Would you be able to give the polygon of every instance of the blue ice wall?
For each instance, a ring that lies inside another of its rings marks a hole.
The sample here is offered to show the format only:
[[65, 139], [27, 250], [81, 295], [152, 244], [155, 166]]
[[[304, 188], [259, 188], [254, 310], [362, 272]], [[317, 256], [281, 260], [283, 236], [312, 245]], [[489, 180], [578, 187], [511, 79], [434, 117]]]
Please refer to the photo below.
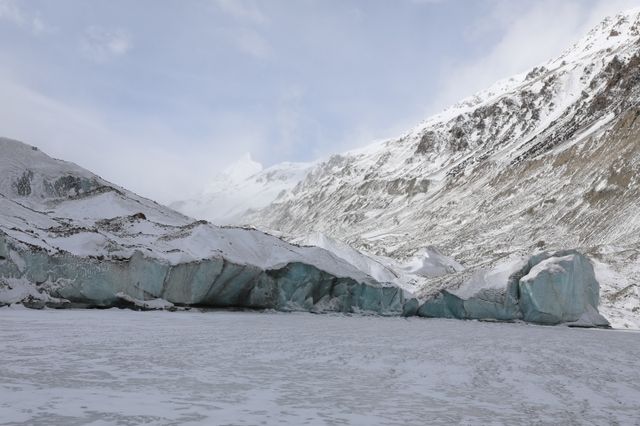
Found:
[[[40, 289], [54, 297], [66, 299], [70, 302], [100, 307], [117, 306], [121, 301], [118, 294], [122, 293], [139, 300], [161, 298], [178, 305], [197, 305], [213, 307], [230, 307], [272, 309], [291, 311], [369, 312], [384, 315], [401, 315], [405, 300], [402, 290], [396, 287], [373, 283], [362, 283], [347, 277], [337, 277], [305, 263], [292, 263], [268, 271], [252, 265], [241, 265], [230, 262], [223, 258], [212, 258], [195, 262], [172, 265], [157, 259], [144, 256], [141, 252], [136, 252], [131, 258], [121, 260], [81, 257], [65, 253], [51, 255], [42, 250], [11, 246], [11, 242], [0, 235], [0, 276], [22, 278], [38, 284]], [[12, 250], [25, 265], [20, 269], [9, 255]]]
[[554, 253], [542, 253], [531, 257], [519, 268], [514, 270], [504, 282], [491, 282], [484, 288], [477, 288], [472, 294], [463, 296], [452, 290], [443, 290], [426, 300], [417, 311], [419, 316], [467, 319], [503, 320], [501, 321], [518, 320], [542, 324], [554, 324], [580, 322], [583, 326], [607, 326], [607, 321], [597, 313], [599, 298], [599, 285], [596, 279], [593, 267], [588, 258], [573, 249]]
[[121, 293], [138, 300], [164, 299], [178, 305], [196, 305], [212, 307], [230, 307], [319, 312], [367, 312], [375, 314], [506, 321], [519, 320], [543, 324], [553, 324], [579, 322], [583, 325], [606, 325], [607, 321], [597, 313], [599, 287], [590, 260], [575, 250], [539, 254], [531, 257], [508, 274], [467, 291], [445, 289], [421, 302], [413, 298], [407, 299], [400, 288], [372, 282], [363, 283], [347, 277], [337, 277], [308, 264], [297, 262], [287, 264], [275, 269], [265, 270], [255, 266], [232, 263], [223, 258], [214, 258], [175, 265], [136, 252], [131, 258], [122, 260], [81, 257], [66, 253], [50, 254], [41, 249], [18, 244], [0, 234], [0, 277], [25, 278], [38, 286], [39, 291], [78, 304], [103, 307], [116, 306], [122, 303]]

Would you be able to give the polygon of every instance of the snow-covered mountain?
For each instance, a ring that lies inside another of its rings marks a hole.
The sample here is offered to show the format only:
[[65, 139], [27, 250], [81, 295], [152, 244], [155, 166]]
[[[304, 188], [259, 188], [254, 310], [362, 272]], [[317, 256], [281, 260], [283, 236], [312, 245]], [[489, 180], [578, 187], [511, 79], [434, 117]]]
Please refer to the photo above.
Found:
[[253, 229], [223, 228], [201, 221], [196, 221], [114, 185], [75, 165], [50, 158], [35, 148], [12, 140], [0, 139], [0, 305], [19, 303], [32, 307], [125, 306], [143, 309], [172, 308], [176, 305], [312, 311], [365, 312], [387, 315], [413, 315], [471, 319], [522, 320], [547, 324], [565, 323], [583, 326], [607, 326], [607, 321], [598, 314], [599, 288], [590, 262], [579, 252], [542, 253], [523, 259], [487, 289], [483, 282], [462, 294], [449, 287], [416, 297], [402, 288], [419, 280], [457, 272], [463, 267], [432, 248], [427, 248], [404, 268], [387, 259], [367, 256], [345, 245], [324, 237], [314, 239], [317, 246], [299, 246]]
[[19, 301], [60, 306], [72, 303], [101, 306], [134, 305], [147, 308], [175, 304], [309, 310], [346, 311], [363, 310], [381, 313], [401, 313], [405, 294], [396, 286], [380, 283], [347, 262], [321, 248], [296, 246], [257, 230], [214, 226], [204, 221], [197, 221], [110, 183], [74, 164], [50, 158], [36, 148], [19, 142], [0, 138], [0, 305]]
[[[607, 323], [596, 311], [600, 300], [598, 278], [603, 285], [602, 310], [615, 326], [640, 326], [639, 278], [640, 232], [639, 198], [640, 142], [640, 10], [608, 18], [564, 54], [526, 73], [501, 82], [431, 118], [403, 136], [311, 164], [281, 164], [264, 170], [249, 157], [220, 175], [202, 199], [177, 205], [199, 216], [249, 223], [276, 232], [282, 239], [253, 229], [223, 228], [195, 220], [120, 188], [77, 166], [50, 158], [33, 147], [9, 140], [0, 141], [0, 290], [12, 297], [39, 296], [108, 306], [119, 303], [147, 306], [159, 297], [177, 304], [311, 310], [358, 311], [412, 315], [598, 325]], [[591, 264], [581, 252], [596, 260]]]
[[243, 158], [227, 167], [223, 172], [218, 174], [198, 197], [172, 202], [170, 207], [192, 217], [207, 220], [220, 225], [233, 224], [240, 224], [244, 215], [265, 207], [292, 188], [303, 179], [306, 174], [312, 167], [313, 163], [281, 163], [265, 169], [262, 165], [251, 158], [250, 154], [246, 154]]
[[244, 216], [243, 222], [291, 236], [309, 235], [317, 231], [367, 253], [406, 261], [422, 248], [433, 244], [463, 263], [467, 271], [445, 278], [463, 281], [477, 268], [490, 267], [514, 252], [528, 253], [544, 247], [557, 248], [578, 247], [599, 261], [597, 271], [604, 286], [603, 303], [620, 325], [640, 325], [640, 265], [640, 100], [640, 9], [607, 18], [563, 54], [523, 74], [506, 79], [428, 119], [401, 137], [335, 156], [314, 166], [297, 185], [262, 210]]

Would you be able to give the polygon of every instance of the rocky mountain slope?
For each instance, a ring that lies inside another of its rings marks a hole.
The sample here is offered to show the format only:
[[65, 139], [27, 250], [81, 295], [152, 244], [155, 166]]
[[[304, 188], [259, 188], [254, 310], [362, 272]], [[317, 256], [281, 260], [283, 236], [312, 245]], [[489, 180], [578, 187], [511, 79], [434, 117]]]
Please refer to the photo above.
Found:
[[525, 73], [503, 81], [427, 120], [400, 138], [332, 157], [313, 167], [302, 181], [261, 210], [245, 215], [244, 222], [292, 236], [308, 235], [318, 231], [368, 253], [405, 260], [427, 245], [435, 245], [462, 263], [466, 271], [431, 281], [422, 291], [427, 292], [467, 280], [479, 268], [490, 268], [514, 252], [528, 253], [540, 248], [579, 248], [596, 259], [596, 271], [603, 286], [603, 302], [610, 318], [620, 326], [639, 326], [640, 319], [640, 197], [640, 10], [633, 10], [606, 19], [560, 56]]

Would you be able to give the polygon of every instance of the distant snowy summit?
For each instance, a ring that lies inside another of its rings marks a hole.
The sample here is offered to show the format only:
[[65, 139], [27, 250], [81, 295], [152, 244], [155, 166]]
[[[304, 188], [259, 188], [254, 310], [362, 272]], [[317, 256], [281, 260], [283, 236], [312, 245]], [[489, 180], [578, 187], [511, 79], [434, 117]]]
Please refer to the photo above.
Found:
[[265, 169], [247, 153], [244, 157], [227, 167], [222, 173], [218, 174], [196, 198], [171, 202], [170, 207], [195, 218], [204, 219], [220, 225], [233, 224], [242, 224], [244, 215], [265, 207], [292, 188], [303, 179], [306, 174], [312, 167], [314, 163], [281, 163]]
[[[604, 19], [583, 38], [557, 57], [528, 71], [500, 81], [427, 119], [400, 137], [337, 155], [325, 160], [312, 163], [281, 163], [265, 170], [247, 154], [209, 182], [197, 198], [175, 201], [171, 206], [186, 214], [222, 224], [264, 223], [258, 210], [274, 205], [299, 203], [297, 184], [302, 188], [329, 188], [333, 184], [345, 184], [382, 176], [388, 181], [393, 177], [412, 176], [409, 180], [396, 182], [398, 190], [421, 194], [428, 185], [464, 171], [484, 160], [510, 163], [536, 152], [540, 145], [549, 146], [549, 142], [541, 143], [539, 139], [551, 137], [551, 129], [562, 130], [557, 124], [579, 107], [585, 106], [580, 122], [572, 131], [580, 130], [583, 138], [613, 122], [613, 111], [604, 111], [605, 98], [597, 95], [607, 86], [608, 77], [619, 78], [614, 72], [619, 63], [633, 68], [632, 59], [638, 52], [640, 7]], [[356, 165], [351, 182], [337, 178], [333, 182], [323, 176], [334, 172], [338, 175]], [[571, 134], [553, 134], [554, 138], [572, 138]], [[381, 166], [380, 173], [369, 173]], [[279, 220], [274, 217], [269, 224]]]

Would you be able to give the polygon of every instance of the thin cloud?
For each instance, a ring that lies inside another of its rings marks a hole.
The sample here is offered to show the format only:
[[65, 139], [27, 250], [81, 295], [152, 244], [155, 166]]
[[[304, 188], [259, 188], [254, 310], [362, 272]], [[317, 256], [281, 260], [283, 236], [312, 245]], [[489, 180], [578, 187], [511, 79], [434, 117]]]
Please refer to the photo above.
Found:
[[[244, 152], [260, 153], [267, 143], [265, 126], [238, 115], [226, 114], [219, 116], [209, 116], [213, 130], [201, 140], [187, 140], [169, 124], [160, 120], [140, 119], [117, 125], [101, 112], [85, 104], [77, 104], [67, 99], [47, 95], [15, 76], [0, 70], [0, 98], [9, 101], [0, 103], [0, 120], [1, 136], [16, 139], [36, 146], [51, 156], [76, 163], [112, 182], [147, 197], [166, 203], [176, 200], [177, 194], [184, 198], [195, 196], [201, 189], [200, 184], [211, 180], [217, 171], [225, 168]], [[190, 110], [189, 114], [207, 114], [202, 111]]]
[[16, 3], [12, 0], [0, 0], [0, 19], [2, 19], [13, 23], [17, 25], [21, 25], [24, 23], [25, 19], [21, 10]]
[[259, 59], [264, 59], [270, 57], [273, 52], [273, 48], [263, 36], [254, 30], [246, 29], [241, 29], [239, 30], [233, 31], [233, 39], [235, 44], [239, 49], [241, 51], [249, 55]]
[[303, 99], [304, 93], [300, 87], [290, 87], [283, 93], [276, 111], [276, 122], [279, 134], [278, 151], [289, 154], [293, 152], [295, 144], [299, 142], [298, 138], [301, 130], [302, 118], [302, 108], [301, 103]]
[[122, 29], [106, 29], [95, 26], [91, 26], [86, 29], [81, 41], [81, 49], [85, 56], [94, 61], [99, 63], [106, 62], [114, 58], [125, 54], [133, 48], [131, 35], [126, 31]]
[[264, 30], [264, 24], [269, 23], [269, 20], [259, 7], [257, 2], [250, 0], [212, 0], [218, 9], [225, 15], [232, 18], [237, 22], [230, 25], [226, 31], [229, 35], [234, 45], [242, 52], [258, 59], [264, 59], [270, 57], [273, 52], [273, 47], [259, 30]]
[[222, 12], [238, 20], [250, 23], [259, 24], [263, 24], [269, 21], [265, 14], [261, 11], [256, 2], [249, 0], [215, 0], [214, 2]]
[[0, 21], [10, 22], [14, 25], [29, 30], [32, 34], [39, 35], [45, 32], [49, 29], [40, 16], [36, 15], [32, 16], [25, 12], [24, 11], [15, 0], [0, 0]]
[[411, 3], [420, 5], [433, 4], [441, 3], [448, 0], [409, 0], [410, 2]]
[[[178, 20], [174, 8], [153, 2], [122, 8], [121, 28], [113, 28], [107, 6], [98, 1], [93, 8], [63, 8], [40, 2], [46, 23], [33, 24], [39, 13], [29, 5], [37, 3], [0, 0], [0, 26], [7, 37], [2, 40], [0, 79], [0, 122], [1, 134], [35, 144], [54, 156], [74, 161], [112, 181], [163, 202], [188, 197], [188, 192], [198, 193], [211, 176], [248, 151], [267, 165], [282, 161], [304, 161], [362, 146], [382, 137], [397, 136], [430, 114], [500, 79], [534, 66], [566, 48], [604, 15], [639, 5], [640, 1], [593, 0], [483, 1], [480, 14], [463, 16], [454, 12], [477, 2], [443, 1], [440, 5], [399, 8], [391, 1], [359, 10], [344, 2], [266, 2], [206, 0], [204, 7], [184, 7]], [[450, 49], [435, 49], [419, 36], [432, 34], [405, 14], [432, 8], [450, 12], [452, 21], [442, 23], [459, 31], [469, 28], [468, 40], [436, 38], [439, 44], [451, 42]], [[78, 54], [98, 63], [126, 58], [128, 67], [96, 67], [88, 73], [84, 67], [74, 67]], [[58, 26], [54, 37], [24, 37], [25, 33], [52, 23]], [[390, 59], [399, 48], [412, 52], [411, 57], [397, 56], [397, 64]], [[146, 4], [158, 8], [153, 18], [148, 15]], [[163, 47], [156, 50], [145, 43], [156, 40]], [[429, 111], [418, 110], [435, 97]], [[384, 90], [396, 81], [399, 91]], [[448, 57], [450, 64], [437, 73]], [[251, 64], [243, 54], [257, 61]]]

